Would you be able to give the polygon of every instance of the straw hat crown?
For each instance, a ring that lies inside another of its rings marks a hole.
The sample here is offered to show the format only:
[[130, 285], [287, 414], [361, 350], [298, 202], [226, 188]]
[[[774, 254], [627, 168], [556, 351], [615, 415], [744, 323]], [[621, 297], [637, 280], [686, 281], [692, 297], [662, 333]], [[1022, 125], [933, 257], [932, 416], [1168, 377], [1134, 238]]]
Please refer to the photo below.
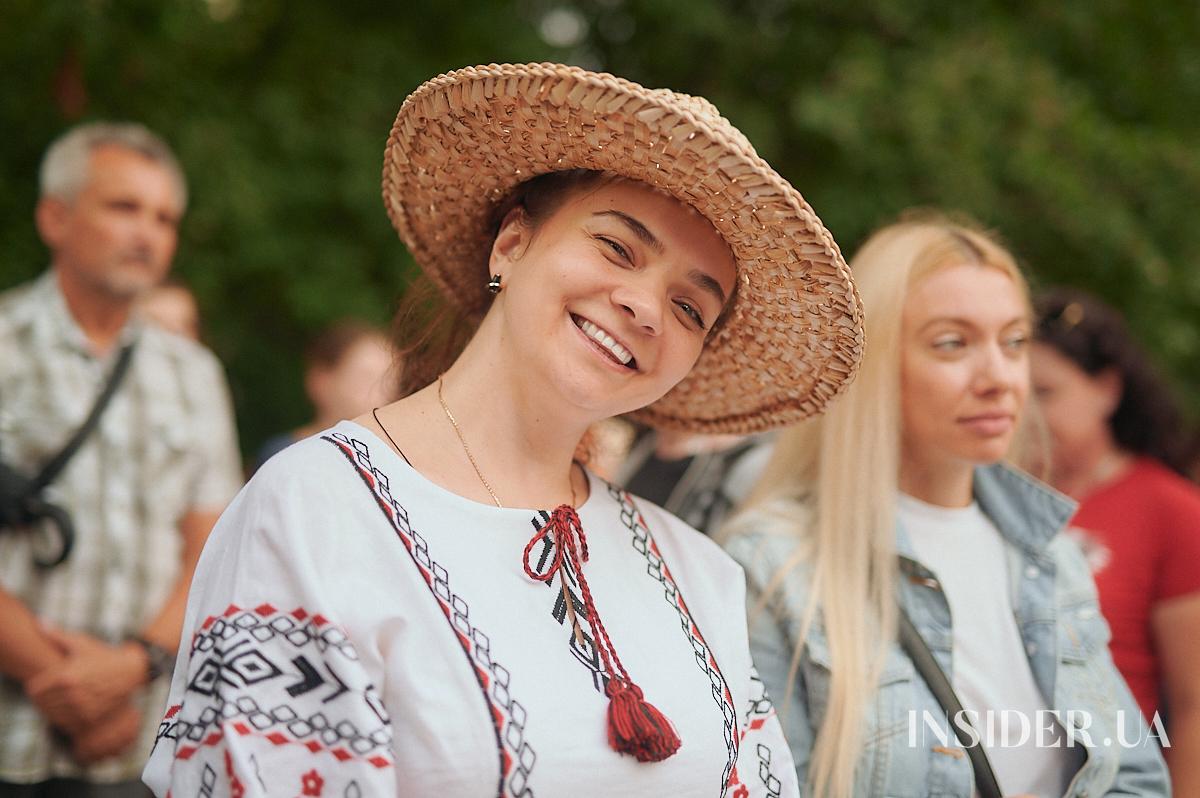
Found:
[[838, 245], [800, 194], [759, 157], [745, 137], [706, 100], [665, 89], [648, 89], [620, 77], [557, 64], [491, 65], [456, 70], [427, 81], [407, 98], [396, 117], [385, 153], [383, 193], [388, 215], [416, 260], [451, 300], [473, 315], [487, 308], [486, 265], [491, 243], [488, 222], [493, 209], [519, 182], [546, 172], [582, 168], [621, 175], [661, 189], [703, 214], [728, 243], [737, 263], [738, 285], [724, 324], [712, 334], [692, 372], [661, 399], [633, 415], [654, 426], [709, 432], [752, 432], [801, 420], [819, 411], [848, 384], [862, 356], [862, 309]]

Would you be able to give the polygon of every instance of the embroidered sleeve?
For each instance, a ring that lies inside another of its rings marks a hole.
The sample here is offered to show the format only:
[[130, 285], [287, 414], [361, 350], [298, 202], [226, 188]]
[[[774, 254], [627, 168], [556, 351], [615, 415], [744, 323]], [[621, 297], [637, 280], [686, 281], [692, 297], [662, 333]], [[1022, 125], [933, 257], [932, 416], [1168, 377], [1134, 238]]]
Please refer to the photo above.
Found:
[[774, 708], [763, 683], [751, 666], [749, 697], [741, 717], [741, 739], [738, 762], [726, 794], [732, 798], [792, 798], [799, 795], [795, 767]]
[[170, 698], [143, 778], [160, 798], [239, 798], [312, 796], [345, 798], [397, 795], [391, 724], [371, 670], [343, 623], [354, 607], [353, 577], [330, 556], [330, 546], [346, 544], [340, 529], [316, 508], [317, 497], [303, 498], [313, 486], [290, 486], [269, 478], [255, 481], [238, 496], [215, 528], [194, 577], [181, 649], [172, 681]]
[[346, 635], [328, 618], [298, 606], [286, 610], [267, 603], [249, 609], [231, 603], [221, 614], [206, 617], [192, 638], [181, 693], [175, 692], [156, 739], [156, 756], [170, 756], [170, 789], [173, 796], [336, 796], [383, 795], [395, 790], [389, 720], [377, 691], [358, 662], [358, 654]]

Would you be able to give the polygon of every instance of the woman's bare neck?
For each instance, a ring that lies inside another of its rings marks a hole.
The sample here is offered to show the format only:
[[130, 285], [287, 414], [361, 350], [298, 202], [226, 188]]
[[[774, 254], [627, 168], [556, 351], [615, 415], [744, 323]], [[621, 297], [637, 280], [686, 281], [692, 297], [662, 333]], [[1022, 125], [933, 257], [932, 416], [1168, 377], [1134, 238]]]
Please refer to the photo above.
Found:
[[440, 397], [438, 381], [377, 411], [382, 430], [371, 413], [356, 420], [388, 441], [388, 435], [415, 469], [431, 481], [467, 499], [509, 507], [552, 507], [564, 503], [582, 504], [587, 494], [587, 481], [581, 471], [572, 467], [576, 448], [589, 422], [552, 407], [528, 382], [460, 359], [442, 378]]

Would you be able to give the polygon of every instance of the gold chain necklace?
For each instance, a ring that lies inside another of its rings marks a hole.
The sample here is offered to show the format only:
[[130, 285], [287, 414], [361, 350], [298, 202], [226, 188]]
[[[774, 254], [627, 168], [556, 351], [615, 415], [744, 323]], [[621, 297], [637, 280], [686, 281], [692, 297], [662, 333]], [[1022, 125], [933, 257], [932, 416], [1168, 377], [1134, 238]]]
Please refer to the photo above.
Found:
[[[438, 388], [437, 393], [439, 402], [447, 418], [451, 424], [478, 478], [489, 494], [497, 507], [503, 509], [503, 505], [480, 469], [453, 414], [446, 403], [443, 396], [443, 375], [438, 377]], [[572, 599], [568, 592], [566, 579], [562, 579], [561, 583], [563, 598], [569, 621], [578, 645], [583, 648], [584, 643], [581, 629], [577, 621]], [[572, 478], [570, 484], [573, 505], [578, 503]]]
[[[451, 424], [478, 478], [489, 494], [497, 507], [503, 509], [503, 506], [494, 490], [483, 474], [475, 459], [455, 418], [445, 401], [443, 395], [443, 374], [438, 377], [438, 387], [437, 394], [439, 402], [447, 418]], [[578, 505], [573, 478], [569, 475], [572, 506]]]
[[443, 377], [439, 375], [437, 395], [439, 402], [447, 418], [451, 424], [478, 478], [489, 494], [498, 508], [504, 508], [497, 495], [482, 473], [469, 447], [461, 430], [452, 413], [443, 398]]

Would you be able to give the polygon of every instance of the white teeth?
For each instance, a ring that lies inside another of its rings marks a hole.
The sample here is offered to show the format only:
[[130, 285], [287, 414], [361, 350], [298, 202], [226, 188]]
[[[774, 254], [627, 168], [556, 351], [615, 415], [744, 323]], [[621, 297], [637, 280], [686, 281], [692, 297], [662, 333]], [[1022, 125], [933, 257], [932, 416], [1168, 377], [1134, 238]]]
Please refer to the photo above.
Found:
[[579, 327], [590, 338], [606, 348], [621, 364], [628, 365], [632, 360], [632, 354], [596, 325], [585, 319], [580, 319]]

